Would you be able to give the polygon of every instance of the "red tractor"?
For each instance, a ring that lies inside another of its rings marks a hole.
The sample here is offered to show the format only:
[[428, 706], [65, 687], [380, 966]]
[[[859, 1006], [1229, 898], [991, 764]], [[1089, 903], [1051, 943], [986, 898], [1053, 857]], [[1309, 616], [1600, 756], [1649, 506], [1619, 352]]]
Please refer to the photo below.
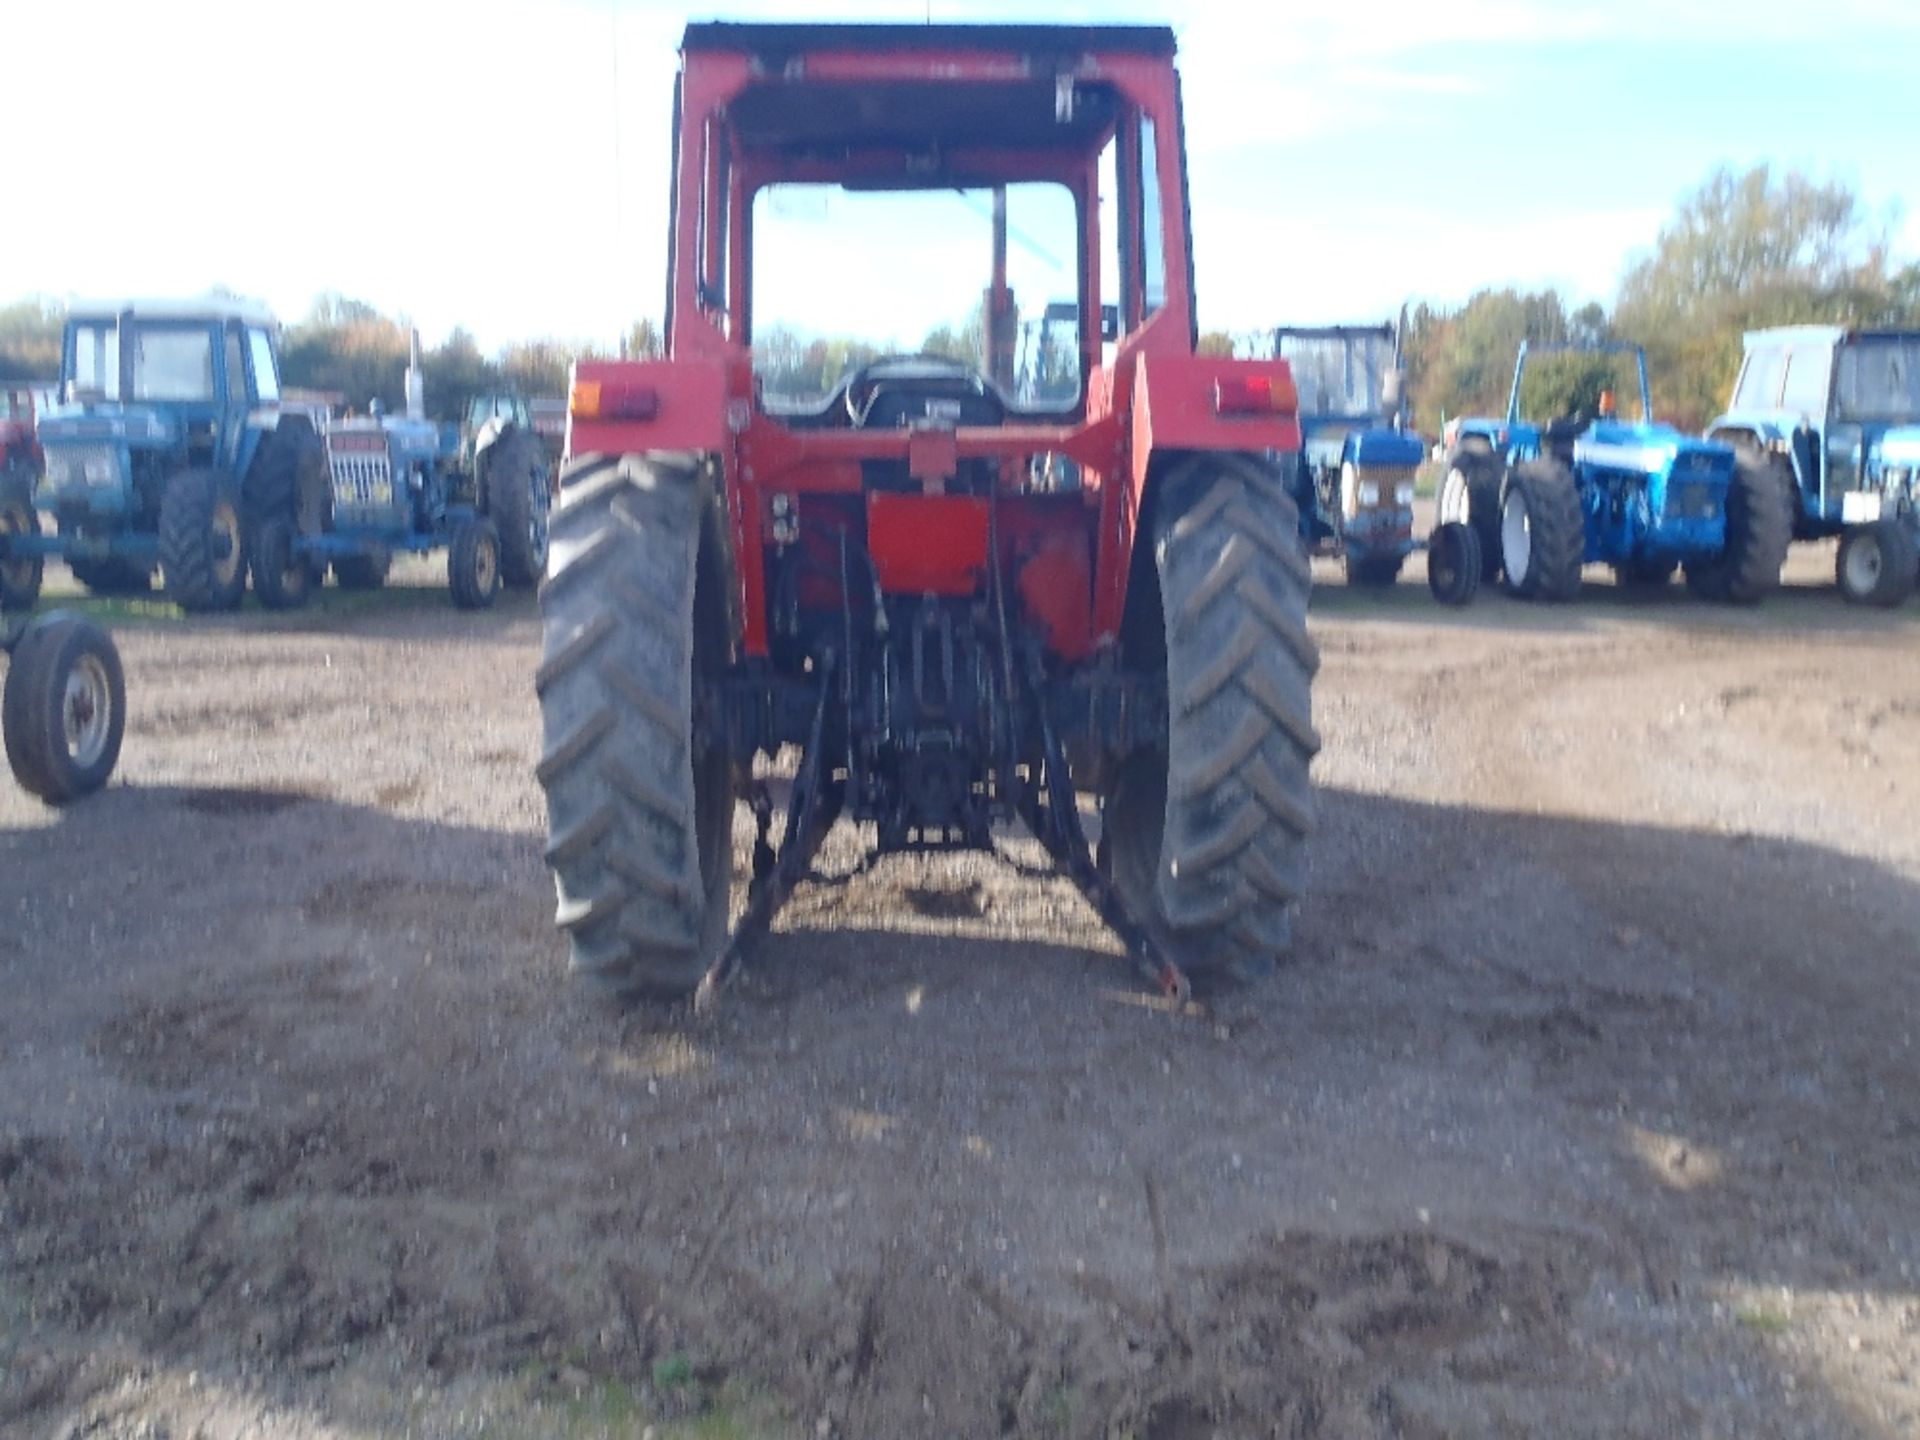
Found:
[[39, 556], [8, 556], [4, 537], [11, 535], [39, 536], [39, 526], [34, 507], [34, 493], [44, 469], [44, 455], [37, 438], [35, 420], [39, 387], [16, 384], [0, 387], [0, 605], [30, 607], [39, 592], [42, 564]]
[[[685, 32], [676, 97], [665, 360], [579, 363], [570, 392], [568, 450], [543, 591], [544, 657], [538, 671], [552, 864], [574, 968], [622, 993], [707, 994], [809, 869], [824, 831], [842, 814], [871, 827], [875, 853], [991, 848], [1004, 821], [1022, 820], [1161, 985], [1264, 974], [1287, 944], [1313, 817], [1309, 573], [1295, 507], [1270, 456], [1300, 448], [1295, 390], [1287, 364], [1198, 357], [1180, 99], [1173, 32], [1160, 27], [693, 25]], [[1041, 395], [1014, 380], [1017, 327], [1073, 294], [1072, 382]], [[756, 820], [749, 886], [732, 933], [736, 801]], [[784, 749], [795, 765], [777, 849], [765, 770]], [[1098, 845], [1082, 829], [1080, 796], [1099, 803]]]

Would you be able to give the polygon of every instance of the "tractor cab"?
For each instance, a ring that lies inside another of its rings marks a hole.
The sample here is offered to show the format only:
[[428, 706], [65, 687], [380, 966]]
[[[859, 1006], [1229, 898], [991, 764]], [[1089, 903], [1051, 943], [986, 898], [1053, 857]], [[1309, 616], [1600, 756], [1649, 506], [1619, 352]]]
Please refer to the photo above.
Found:
[[[1165, 983], [1178, 972], [1149, 932], [1173, 936], [1189, 969], [1263, 968], [1284, 943], [1310, 819], [1307, 582], [1292, 503], [1271, 457], [1300, 447], [1287, 363], [1198, 355], [1179, 77], [1172, 29], [1146, 26], [708, 24], [687, 27], [674, 99], [665, 359], [579, 362], [570, 385], [568, 455], [541, 604], [548, 648], [541, 675], [552, 857], [575, 966], [611, 983], [681, 993], [728, 970], [726, 849], [736, 799], [751, 806], [760, 836], [740, 933], [764, 929], [836, 814], [870, 825], [878, 851], [994, 847], [996, 826], [1019, 818]], [[770, 798], [753, 773], [790, 745], [799, 757], [777, 860]], [[1105, 868], [1080, 829], [1075, 791], [1102, 798]]]
[[270, 429], [279, 395], [275, 321], [264, 309], [241, 301], [210, 300], [195, 302], [135, 302], [72, 306], [63, 332], [60, 401], [39, 423], [47, 464], [36, 502], [65, 531], [101, 535], [125, 526], [153, 528], [169, 476], [185, 466], [244, 472], [263, 433]]
[[1744, 339], [1744, 357], [1728, 412], [1713, 422], [1709, 431], [1769, 468], [1794, 505], [1795, 539], [1842, 538], [1836, 579], [1848, 600], [1877, 605], [1896, 605], [1915, 588], [1920, 546], [1920, 330], [1856, 330], [1827, 326], [1794, 326], [1749, 333]]
[[1920, 331], [1853, 331], [1837, 327], [1799, 326], [1749, 333], [1729, 409], [1709, 429], [1716, 436], [1780, 455], [1790, 466], [1799, 509], [1798, 538], [1816, 538], [1888, 513], [1908, 513], [1915, 505], [1914, 475], [1920, 463]]
[[1399, 330], [1393, 323], [1363, 326], [1281, 327], [1274, 332], [1274, 354], [1288, 362], [1299, 395], [1303, 450], [1293, 461], [1293, 486], [1306, 541], [1320, 553], [1344, 555], [1350, 580], [1391, 584], [1412, 549], [1415, 472], [1423, 457], [1421, 442], [1403, 432]]
[[263, 502], [291, 490], [298, 452], [318, 444], [304, 417], [281, 417], [276, 322], [263, 307], [227, 296], [185, 300], [74, 303], [64, 326], [59, 399], [39, 419], [46, 466], [33, 500], [57, 531], [9, 540], [14, 556], [60, 554], [83, 584], [100, 593], [144, 593], [157, 567], [166, 573], [169, 596], [188, 609], [223, 609], [238, 605], [246, 584], [246, 527]]

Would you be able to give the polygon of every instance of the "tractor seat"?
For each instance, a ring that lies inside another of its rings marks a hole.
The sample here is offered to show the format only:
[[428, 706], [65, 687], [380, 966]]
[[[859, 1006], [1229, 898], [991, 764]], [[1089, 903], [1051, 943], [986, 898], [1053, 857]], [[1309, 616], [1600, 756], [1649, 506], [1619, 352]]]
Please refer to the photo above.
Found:
[[1543, 435], [1543, 447], [1564, 462], [1571, 464], [1575, 442], [1586, 427], [1585, 422], [1579, 415], [1557, 418], [1548, 424]]

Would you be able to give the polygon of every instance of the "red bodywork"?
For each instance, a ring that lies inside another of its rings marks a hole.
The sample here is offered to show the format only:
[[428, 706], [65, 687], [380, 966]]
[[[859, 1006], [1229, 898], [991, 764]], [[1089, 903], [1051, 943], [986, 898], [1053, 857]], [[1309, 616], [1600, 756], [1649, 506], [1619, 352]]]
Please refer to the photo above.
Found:
[[0, 392], [0, 473], [17, 469], [38, 476], [44, 468], [44, 458], [35, 430], [35, 404], [33, 390], [22, 387], [10, 387]]
[[[689, 28], [679, 94], [667, 360], [580, 363], [575, 372], [567, 453], [693, 451], [716, 455], [724, 469], [743, 653], [763, 657], [769, 650], [768, 586], [776, 503], [797, 522], [797, 544], [829, 546], [843, 523], [860, 523], [883, 591], [960, 597], [986, 593], [990, 529], [986, 499], [947, 491], [960, 465], [986, 461], [997, 470], [997, 536], [1003, 572], [1025, 615], [1060, 659], [1076, 662], [1115, 640], [1121, 625], [1137, 531], [1152, 479], [1180, 453], [1297, 451], [1301, 439], [1287, 364], [1196, 357], [1178, 88], [1171, 31], [1047, 27], [810, 27], [713, 25]], [[978, 185], [1045, 179], [1075, 196], [1082, 233], [1080, 340], [1083, 399], [1071, 415], [987, 427], [794, 428], [757, 402], [750, 346], [752, 198], [765, 184], [796, 180], [932, 189], [961, 180]], [[1101, 275], [1100, 152], [1112, 145], [1118, 159], [1121, 278]], [[1065, 457], [1077, 467], [1078, 487], [1054, 491], [1032, 483], [1035, 456]], [[868, 491], [862, 461], [904, 461], [913, 489]], [[1141, 276], [1145, 256], [1162, 266], [1163, 299], [1150, 308]], [[801, 603], [828, 606], [839, 599], [831, 580], [804, 583]], [[1101, 299], [1119, 311], [1118, 339], [1103, 347]], [[1141, 164], [1149, 153], [1158, 215], [1142, 202]], [[915, 179], [922, 154], [937, 154], [941, 177]], [[1267, 408], [1238, 413], [1230, 399], [1263, 395]]]

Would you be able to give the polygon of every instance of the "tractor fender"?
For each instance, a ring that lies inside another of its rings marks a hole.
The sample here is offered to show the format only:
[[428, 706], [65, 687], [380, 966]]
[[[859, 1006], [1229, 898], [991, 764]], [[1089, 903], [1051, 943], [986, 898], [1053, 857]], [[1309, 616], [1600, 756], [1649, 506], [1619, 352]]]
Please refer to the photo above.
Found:
[[1167, 451], [1298, 452], [1302, 446], [1297, 394], [1289, 365], [1284, 360], [1250, 361], [1219, 357], [1180, 355], [1141, 355], [1135, 367], [1131, 410], [1133, 467], [1137, 486], [1143, 486], [1155, 453]]
[[1789, 468], [1793, 482], [1796, 530], [1819, 515], [1820, 503], [1818, 477], [1805, 474], [1801, 454], [1792, 441], [1797, 427], [1774, 415], [1732, 413], [1718, 418], [1707, 427], [1706, 438], [1731, 446], [1737, 451], [1748, 450], [1780, 457]]
[[745, 399], [730, 405], [727, 364], [722, 360], [687, 359], [670, 361], [581, 361], [575, 366], [569, 401], [567, 455], [656, 451], [731, 452], [734, 435], [752, 416]]

